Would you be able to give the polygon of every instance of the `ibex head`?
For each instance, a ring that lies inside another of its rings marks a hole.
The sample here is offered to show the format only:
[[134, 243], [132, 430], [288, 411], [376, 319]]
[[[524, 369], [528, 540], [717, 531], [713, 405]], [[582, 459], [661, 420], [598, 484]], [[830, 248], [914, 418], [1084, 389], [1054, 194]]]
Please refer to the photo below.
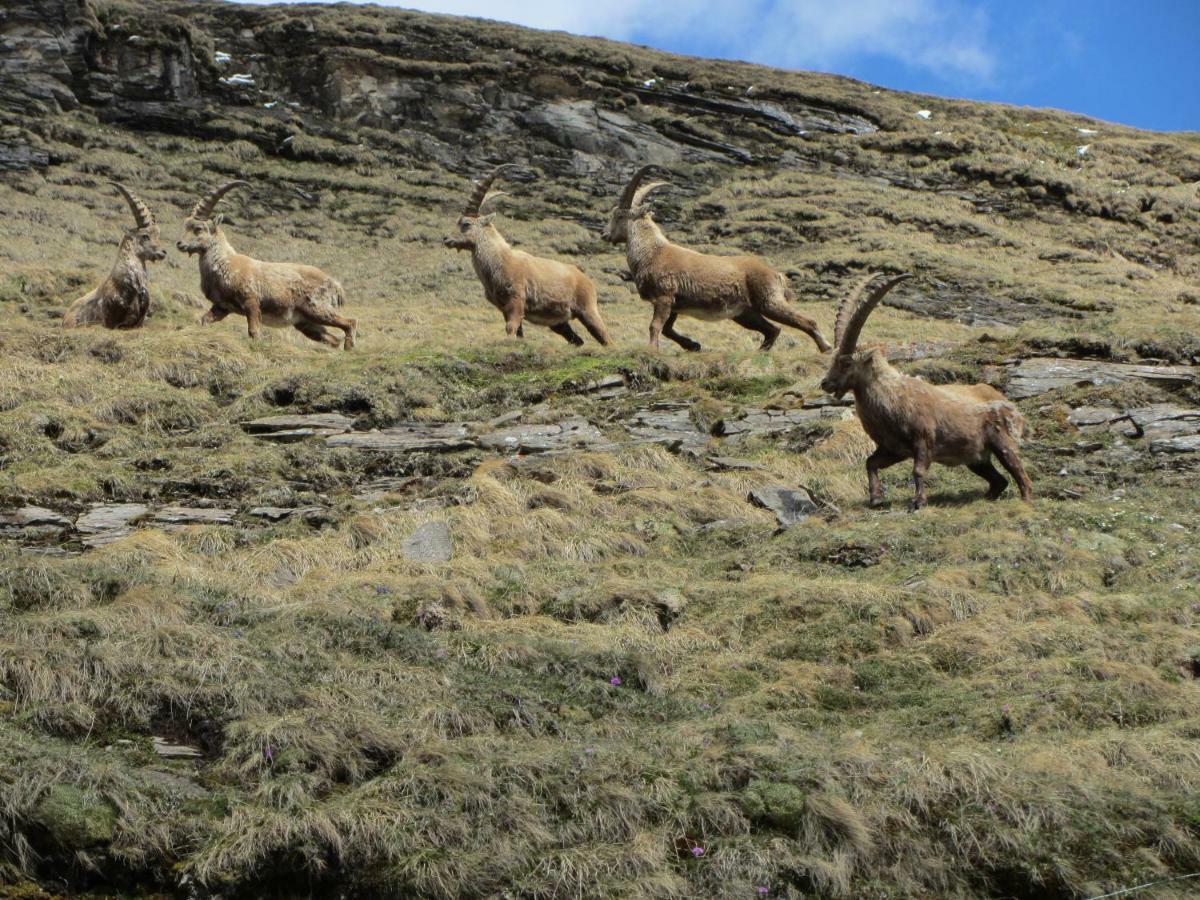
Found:
[[234, 180], [215, 188], [197, 202], [184, 223], [183, 233], [176, 246], [180, 251], [190, 254], [203, 254], [211, 247], [217, 236], [222, 217], [212, 215], [214, 209], [223, 196], [236, 187], [249, 186], [249, 182]]
[[872, 273], [862, 280], [839, 306], [835, 326], [835, 354], [827, 374], [821, 383], [821, 389], [838, 398], [863, 383], [882, 356], [879, 347], [869, 347], [859, 351], [857, 345], [863, 326], [872, 311], [893, 287], [913, 276], [904, 274], [889, 279], [867, 291], [882, 274]]
[[496, 198], [506, 195], [505, 191], [490, 191], [492, 185], [510, 165], [506, 164], [497, 167], [488, 175], [476, 184], [464, 207], [456, 225], [456, 231], [444, 239], [443, 243], [447, 248], [472, 251], [479, 244], [484, 230], [491, 225], [493, 215], [484, 212]]
[[159, 243], [159, 229], [152, 213], [147, 205], [136, 195], [121, 183], [110, 182], [122, 195], [128, 203], [135, 220], [135, 227], [127, 231], [122, 242], [122, 247], [131, 249], [142, 262], [160, 261], [166, 257], [166, 252]]
[[657, 167], [653, 165], [647, 165], [636, 171], [625, 188], [617, 206], [612, 209], [609, 221], [603, 233], [603, 239], [617, 245], [628, 242], [629, 222], [649, 213], [649, 208], [643, 204], [645, 199], [654, 189], [669, 185], [664, 181], [655, 181], [643, 184], [644, 179]]

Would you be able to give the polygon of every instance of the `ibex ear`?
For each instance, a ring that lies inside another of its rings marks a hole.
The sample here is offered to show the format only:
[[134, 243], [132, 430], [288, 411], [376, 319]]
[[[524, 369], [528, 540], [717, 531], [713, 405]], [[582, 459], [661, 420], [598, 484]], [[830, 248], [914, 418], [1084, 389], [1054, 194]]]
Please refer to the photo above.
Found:
[[479, 217], [477, 220], [478, 225], [482, 227], [490, 225], [496, 214], [492, 213]]
[[215, 228], [220, 226], [224, 222], [225, 218], [223, 214], [217, 214], [211, 221], [212, 227]]

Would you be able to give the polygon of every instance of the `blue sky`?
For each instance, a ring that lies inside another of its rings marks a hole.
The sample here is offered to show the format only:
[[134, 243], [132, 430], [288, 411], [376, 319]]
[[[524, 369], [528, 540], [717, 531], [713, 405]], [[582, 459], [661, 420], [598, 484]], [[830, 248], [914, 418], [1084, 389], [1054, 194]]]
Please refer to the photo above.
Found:
[[388, 0], [387, 5], [490, 18], [633, 42], [685, 54], [746, 60], [781, 67], [836, 72], [892, 88], [959, 97], [1064, 109], [1143, 128], [1200, 131], [1200, 0], [945, 0], [565, 0]]

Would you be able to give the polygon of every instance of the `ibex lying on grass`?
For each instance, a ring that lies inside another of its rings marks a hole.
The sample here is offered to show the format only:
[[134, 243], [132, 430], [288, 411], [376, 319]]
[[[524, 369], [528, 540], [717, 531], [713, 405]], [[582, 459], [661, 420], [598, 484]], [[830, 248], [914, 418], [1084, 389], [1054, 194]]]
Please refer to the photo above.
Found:
[[[334, 307], [344, 305], [344, 291], [339, 283], [316, 267], [300, 264], [263, 262], [235, 252], [220, 228], [221, 216], [212, 217], [213, 210], [222, 197], [233, 188], [249, 184], [243, 181], [231, 181], [213, 190], [196, 203], [184, 224], [183, 235], [176, 245], [180, 251], [198, 255], [202, 291], [213, 307], [201, 318], [203, 325], [219, 321], [231, 313], [246, 316], [250, 338], [259, 338], [262, 323], [272, 327], [293, 326], [308, 338], [336, 347], [341, 343], [348, 351], [354, 346], [356, 322], [335, 312]], [[324, 327], [331, 326], [344, 331], [344, 342]]]
[[604, 238], [615, 244], [626, 244], [628, 265], [641, 298], [654, 304], [649, 343], [658, 348], [661, 333], [688, 351], [700, 350], [699, 342], [675, 332], [674, 325], [678, 314], [709, 320], [733, 319], [738, 325], [763, 334], [761, 350], [770, 350], [781, 331], [774, 321], [794, 327], [808, 334], [823, 353], [831, 349], [814, 321], [795, 312], [788, 304], [789, 294], [784, 277], [753, 256], [709, 256], [675, 245], [665, 237], [644, 202], [649, 193], [667, 182], [642, 183], [654, 166], [645, 166], [636, 172], [624, 190], [604, 232]]
[[470, 250], [476, 274], [483, 286], [486, 299], [504, 313], [507, 335], [523, 337], [523, 320], [545, 326], [577, 347], [585, 342], [571, 327], [571, 319], [578, 319], [596, 341], [607, 347], [612, 342], [599, 313], [596, 288], [593, 282], [576, 266], [534, 256], [512, 248], [492, 223], [493, 215], [484, 212], [489, 203], [506, 192], [488, 190], [507, 166], [499, 166], [474, 187], [457, 223], [457, 232], [444, 240], [444, 246], [457, 250]]
[[122, 184], [111, 182], [128, 203], [135, 219], [135, 227], [127, 231], [120, 244], [116, 262], [110, 274], [100, 286], [72, 303], [63, 318], [63, 326], [69, 328], [90, 325], [101, 325], [110, 329], [133, 329], [142, 325], [149, 311], [148, 274], [146, 262], [163, 260], [167, 254], [159, 245], [159, 230], [153, 215], [145, 203]]
[[932, 462], [953, 466], [964, 465], [989, 483], [987, 498], [995, 501], [1006, 490], [1008, 482], [992, 463], [993, 454], [1017, 482], [1023, 501], [1032, 502], [1032, 485], [1017, 451], [1026, 427], [1022, 415], [997, 389], [985, 384], [936, 386], [895, 370], [876, 346], [857, 351], [857, 340], [870, 313], [895, 285], [912, 276], [902, 274], [871, 287], [878, 273], [865, 278], [839, 306], [835, 331], [836, 353], [821, 388], [837, 398], [852, 390], [859, 419], [877, 447], [866, 462], [871, 506], [879, 505], [884, 497], [879, 471], [911, 457], [916, 491], [911, 508], [918, 509], [926, 504], [925, 476]]

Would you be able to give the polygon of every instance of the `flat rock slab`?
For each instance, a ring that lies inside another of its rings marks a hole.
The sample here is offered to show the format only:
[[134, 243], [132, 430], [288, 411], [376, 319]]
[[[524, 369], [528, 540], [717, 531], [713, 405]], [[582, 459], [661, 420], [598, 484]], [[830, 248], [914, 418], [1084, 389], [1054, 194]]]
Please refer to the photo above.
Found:
[[444, 521], [433, 521], [420, 526], [402, 543], [401, 550], [405, 558], [410, 561], [436, 563], [449, 561], [453, 556], [453, 543], [449, 527]]
[[72, 526], [71, 520], [65, 516], [45, 508], [34, 506], [27, 506], [15, 509], [0, 511], [0, 528], [7, 529], [42, 528], [63, 528]]
[[795, 429], [819, 423], [830, 424], [850, 417], [854, 414], [847, 407], [833, 406], [821, 406], [816, 408], [806, 408], [791, 410], [776, 410], [756, 409], [748, 410], [737, 416], [719, 420], [714, 428], [714, 434], [735, 441], [754, 436], [769, 436], [786, 433]]
[[809, 493], [804, 488], [790, 488], [784, 485], [775, 484], [753, 489], [747, 496], [748, 501], [754, 505], [773, 511], [781, 527], [787, 528], [802, 522], [815, 513], [819, 512], [820, 508], [812, 499]]
[[1113, 384], [1134, 379], [1168, 385], [1183, 385], [1196, 382], [1199, 369], [1191, 366], [1166, 366], [1116, 363], [1084, 360], [1048, 358], [1031, 358], [1022, 361], [1012, 369], [1006, 392], [1010, 399], [1020, 400], [1058, 389], [1085, 384], [1100, 385]]
[[96, 534], [117, 529], [124, 529], [137, 520], [146, 516], [150, 511], [148, 506], [135, 503], [98, 505], [93, 507], [75, 522], [75, 529], [82, 534]]
[[587, 394], [597, 399], [610, 399], [627, 393], [625, 378], [619, 374], [614, 374], [589, 381], [579, 386], [578, 393]]
[[673, 451], [702, 449], [708, 443], [708, 436], [698, 429], [692, 421], [689, 412], [690, 407], [686, 404], [658, 404], [648, 409], [637, 411], [625, 424], [630, 436], [635, 443], [649, 443], [662, 445]]
[[1126, 430], [1132, 432], [1130, 436], [1160, 438], [1200, 434], [1200, 409], [1184, 408], [1165, 403], [1123, 410], [1112, 407], [1081, 407], [1072, 411], [1068, 418], [1069, 422], [1085, 432], [1104, 430], [1124, 423]]
[[760, 470], [762, 466], [743, 459], [731, 457], [714, 456], [709, 459], [710, 468], [720, 471], [741, 471]]
[[296, 507], [276, 507], [264, 506], [250, 509], [246, 514], [254, 518], [267, 520], [271, 522], [279, 522], [294, 516], [300, 516], [306, 518], [323, 513], [325, 509], [318, 506]]
[[173, 506], [167, 506], [155, 511], [153, 518], [156, 523], [171, 525], [203, 524], [212, 525], [223, 525], [232, 524], [236, 513], [235, 509]]
[[1158, 454], [1189, 453], [1200, 452], [1200, 434], [1189, 434], [1152, 440], [1150, 446], [1151, 453]]
[[351, 431], [353, 427], [353, 420], [346, 416], [334, 413], [321, 414], [287, 415], [265, 417], [242, 423], [243, 430], [268, 440], [283, 442], [299, 441], [310, 437], [340, 434]]
[[479, 437], [480, 446], [494, 451], [512, 453], [537, 453], [573, 449], [595, 449], [611, 447], [599, 429], [581, 417], [574, 417], [552, 424], [512, 426]]
[[422, 423], [412, 422], [370, 432], [351, 432], [328, 437], [325, 444], [330, 447], [342, 447], [379, 452], [450, 452], [472, 448], [477, 446], [465, 423]]

